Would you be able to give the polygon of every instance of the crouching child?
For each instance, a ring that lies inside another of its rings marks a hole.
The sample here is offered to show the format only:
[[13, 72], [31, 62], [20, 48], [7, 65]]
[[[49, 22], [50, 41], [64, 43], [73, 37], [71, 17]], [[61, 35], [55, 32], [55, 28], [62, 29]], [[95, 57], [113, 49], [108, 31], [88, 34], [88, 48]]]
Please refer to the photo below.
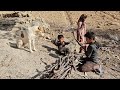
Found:
[[71, 43], [69, 42], [65, 42], [64, 40], [64, 36], [62, 35], [58, 35], [58, 41], [55, 41], [54, 43], [57, 47], [58, 45], [58, 52], [60, 55], [64, 55], [64, 56], [70, 53], [69, 49], [65, 47], [67, 45]]
[[90, 45], [87, 47], [87, 51], [86, 48], [85, 50], [83, 46], [83, 48], [85, 52], [86, 57], [81, 59], [83, 60], [82, 63], [82, 64], [79, 69], [80, 69], [80, 71], [84, 72], [88, 72], [93, 71], [98, 74], [101, 75], [102, 73], [102, 69], [98, 59], [98, 53], [99, 45], [95, 40], [95, 34], [92, 32], [87, 32], [85, 35], [86, 39], [86, 43]]

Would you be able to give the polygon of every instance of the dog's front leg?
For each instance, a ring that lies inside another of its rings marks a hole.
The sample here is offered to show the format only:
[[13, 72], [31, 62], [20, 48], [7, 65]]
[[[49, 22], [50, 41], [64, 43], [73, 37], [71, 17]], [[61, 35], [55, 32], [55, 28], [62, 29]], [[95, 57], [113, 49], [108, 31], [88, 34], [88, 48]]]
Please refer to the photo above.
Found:
[[31, 54], [33, 52], [32, 49], [31, 44], [31, 40], [29, 40], [29, 47]]
[[35, 40], [32, 40], [33, 48], [34, 51], [37, 51], [35, 47]]

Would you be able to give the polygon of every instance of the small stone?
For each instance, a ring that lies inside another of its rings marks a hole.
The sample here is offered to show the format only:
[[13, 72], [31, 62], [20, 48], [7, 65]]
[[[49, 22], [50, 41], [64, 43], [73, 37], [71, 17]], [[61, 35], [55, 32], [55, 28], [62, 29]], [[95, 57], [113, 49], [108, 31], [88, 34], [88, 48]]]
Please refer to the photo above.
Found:
[[115, 58], [119, 60], [120, 59], [119, 56], [115, 55]]
[[111, 58], [107, 57], [106, 60], [109, 60]]
[[100, 26], [97, 26], [97, 28], [100, 28]]
[[115, 67], [117, 67], [117, 64], [115, 64]]

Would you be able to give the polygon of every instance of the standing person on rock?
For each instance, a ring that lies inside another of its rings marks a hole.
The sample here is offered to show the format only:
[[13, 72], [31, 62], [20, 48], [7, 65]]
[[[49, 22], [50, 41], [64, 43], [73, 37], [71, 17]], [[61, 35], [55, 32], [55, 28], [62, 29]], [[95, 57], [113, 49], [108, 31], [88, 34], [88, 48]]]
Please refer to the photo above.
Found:
[[[85, 21], [87, 17], [87, 15], [86, 14], [82, 14], [79, 19], [77, 23], [78, 28], [77, 29], [77, 40], [80, 42], [86, 47], [85, 41], [86, 43], [86, 38], [84, 36], [86, 33], [86, 25]], [[82, 52], [82, 48], [80, 48], [80, 54]]]

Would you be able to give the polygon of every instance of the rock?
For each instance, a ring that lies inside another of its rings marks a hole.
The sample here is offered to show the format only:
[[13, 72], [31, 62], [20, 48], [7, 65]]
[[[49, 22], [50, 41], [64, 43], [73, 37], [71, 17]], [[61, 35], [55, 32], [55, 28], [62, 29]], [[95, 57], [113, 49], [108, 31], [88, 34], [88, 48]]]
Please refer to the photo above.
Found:
[[120, 26], [120, 23], [116, 22], [111, 22], [111, 25], [116, 25]]
[[114, 57], [119, 60], [120, 59], [119, 56], [115, 55]]
[[15, 27], [11, 29], [13, 30], [11, 31], [15, 32], [20, 29], [16, 27]]
[[2, 15], [4, 19], [5, 18], [16, 17], [19, 17], [19, 12], [14, 12], [16, 13], [4, 14]]
[[51, 39], [49, 35], [48, 36], [47, 34], [46, 39]]
[[23, 14], [20, 16], [25, 17], [29, 17], [29, 14], [24, 14], [26, 15]]
[[100, 26], [97, 26], [97, 28], [100, 28]]
[[108, 58], [107, 56], [106, 60], [110, 60], [109, 56]]
[[1, 19], [0, 24], [4, 26], [5, 25], [15, 25], [16, 22], [13, 20], [9, 20], [5, 19], [7, 20], [2, 20]]
[[[109, 34], [109, 37], [113, 43], [116, 41], [120, 41], [118, 40], [120, 39], [116, 36], [118, 35], [113, 35]], [[115, 41], [114, 41], [114, 40], [115, 40]]]

